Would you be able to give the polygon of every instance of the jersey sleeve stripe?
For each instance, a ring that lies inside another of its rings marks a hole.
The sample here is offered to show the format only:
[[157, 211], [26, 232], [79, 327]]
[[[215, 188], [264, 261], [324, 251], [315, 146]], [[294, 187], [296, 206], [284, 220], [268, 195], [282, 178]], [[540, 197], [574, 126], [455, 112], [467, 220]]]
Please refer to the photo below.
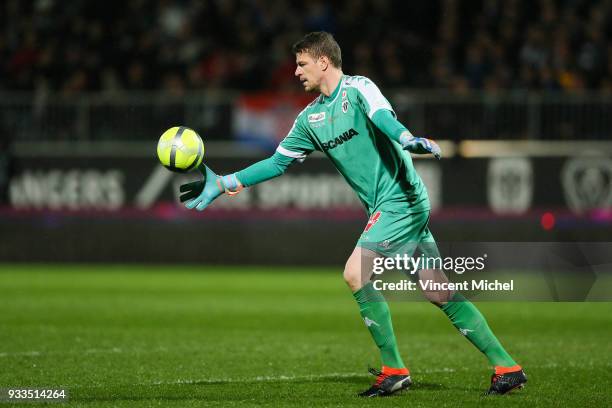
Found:
[[283, 155], [291, 158], [300, 159], [305, 159], [306, 155], [302, 153], [292, 151], [285, 148], [279, 145], [276, 150], [279, 153]]

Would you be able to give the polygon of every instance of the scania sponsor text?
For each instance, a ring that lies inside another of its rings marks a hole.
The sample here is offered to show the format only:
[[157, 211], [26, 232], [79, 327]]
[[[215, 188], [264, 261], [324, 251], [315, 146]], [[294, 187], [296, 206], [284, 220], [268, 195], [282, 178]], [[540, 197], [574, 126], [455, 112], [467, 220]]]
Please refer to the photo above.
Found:
[[347, 131], [344, 132], [340, 135], [334, 139], [327, 142], [322, 143], [323, 152], [330, 149], [334, 149], [345, 142], [349, 141], [354, 136], [360, 134], [355, 130], [351, 128]]

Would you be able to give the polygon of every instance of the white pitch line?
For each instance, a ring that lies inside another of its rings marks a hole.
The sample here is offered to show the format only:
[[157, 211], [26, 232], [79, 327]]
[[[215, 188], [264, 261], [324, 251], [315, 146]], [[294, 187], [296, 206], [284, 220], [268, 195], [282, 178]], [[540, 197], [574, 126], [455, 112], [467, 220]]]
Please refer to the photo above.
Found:
[[[229, 377], [221, 378], [182, 379], [167, 381], [158, 381], [133, 383], [134, 386], [169, 385], [202, 385], [225, 384], [238, 384], [257, 383], [280, 382], [312, 381], [323, 380], [330, 380], [346, 378], [368, 378], [372, 376], [363, 371], [361, 372], [338, 372], [316, 375], [303, 375], [299, 376], [295, 375], [263, 376], [236, 378]], [[427, 369], [419, 370], [419, 374], [430, 373], [450, 373], [458, 371], [468, 371], [471, 369], [465, 368], [457, 369], [453, 368], [444, 367], [435, 369]], [[92, 386], [86, 386], [86, 388], [107, 387], [108, 383]]]
[[168, 352], [167, 348], [162, 347], [151, 349], [124, 349], [117, 347], [113, 347], [107, 349], [93, 348], [82, 350], [54, 351], [28, 351], [6, 352], [0, 352], [0, 358], [25, 356], [34, 357], [49, 355], [53, 355], [96, 354], [111, 354], [132, 353], [136, 354], [143, 353], [147, 353]]
[[[194, 385], [217, 384], [242, 383], [287, 382], [302, 381], [310, 381], [343, 378], [362, 378], [370, 376], [364, 372], [336, 373], [316, 375], [290, 376], [283, 375], [277, 376], [259, 376], [248, 378], [213, 378], [191, 379], [180, 379], [172, 381], [159, 381], [138, 383], [134, 385], [144, 386], [149, 385]], [[451, 373], [462, 371], [473, 371], [475, 368], [461, 367], [457, 368], [443, 367], [438, 368], [424, 369], [415, 370], [412, 374], [418, 376], [421, 374], [428, 374]], [[581, 364], [571, 363], [563, 364], [563, 367], [591, 368], [596, 367], [611, 368], [612, 364]], [[561, 367], [561, 365], [556, 363], [550, 363], [541, 365], [530, 365], [526, 367], [527, 371], [529, 368], [538, 369], [545, 369]]]
[[[39, 357], [47, 355], [112, 354], [123, 354], [131, 353], [135, 354], [167, 352], [171, 350], [165, 347], [134, 349], [123, 349], [118, 347], [106, 348], [93, 348], [82, 350], [56, 351], [38, 351], [34, 350], [28, 351], [4, 352], [0, 352], [0, 358], [17, 357]], [[593, 361], [588, 361], [576, 362], [570, 361], [561, 363], [551, 362], [543, 364], [533, 365], [525, 365], [526, 369], [532, 368], [536, 369], [567, 368], [612, 368], [612, 363], [601, 363]], [[320, 376], [303, 376], [299, 377], [291, 376], [284, 376], [270, 377], [266, 376], [241, 379], [236, 379], [237, 382], [270, 381], [290, 381], [302, 379], [312, 379], [330, 377], [345, 376], [349, 377], [359, 375], [361, 373], [333, 373]], [[457, 368], [442, 367], [435, 369], [419, 369], [417, 373], [438, 373], [473, 370], [471, 368], [461, 367]], [[204, 383], [209, 382], [216, 382], [235, 381], [231, 378], [221, 379], [183, 380], [178, 380], [173, 383], [181, 383], [181, 381], [187, 381]]]
[[367, 375], [363, 373], [328, 373], [330, 374], [294, 376], [287, 376], [283, 375], [277, 376], [259, 376], [248, 378], [216, 378], [194, 379], [180, 379], [172, 381], [159, 381], [140, 383], [136, 385], [189, 385], [225, 383], [252, 383], [263, 382], [302, 381], [326, 379], [363, 377]]
[[[281, 382], [284, 381], [290, 382], [295, 381], [307, 381], [342, 378], [356, 378], [369, 377], [370, 375], [365, 372], [331, 373], [318, 375], [288, 376], [284, 375], [276, 376], [261, 376], [241, 378], [215, 378], [193, 379], [180, 379], [172, 381], [160, 381], [141, 383], [136, 384], [138, 385], [187, 385], [233, 383]], [[443, 367], [435, 369], [423, 369], [418, 371], [418, 373], [450, 373], [458, 371], [468, 371], [471, 369], [465, 368], [456, 369], [454, 368]]]
[[[261, 376], [238, 378], [227, 377], [221, 378], [181, 379], [167, 381], [138, 382], [130, 384], [136, 386], [182, 385], [211, 385], [261, 383], [330, 380], [348, 378], [365, 378], [371, 376], [364, 372], [334, 372], [329, 374]], [[587, 364], [579, 364], [572, 362], [563, 364], [551, 363], [540, 365], [531, 365], [527, 366], [527, 372], [530, 368], [537, 369], [546, 369], [564, 367], [593, 368], [593, 367], [612, 368], [612, 363], [600, 364], [594, 364], [592, 361]], [[444, 367], [438, 368], [428, 368], [415, 370], [412, 374], [418, 376], [425, 374], [435, 374], [474, 371], [474, 367], [460, 367], [456, 368]], [[12, 355], [39, 355], [38, 351], [29, 351], [31, 352], [12, 353]], [[93, 385], [91, 384], [83, 388], [95, 388], [108, 387], [110, 384], [99, 384]], [[92, 352], [109, 350], [102, 350], [90, 349]], [[5, 355], [8, 353], [0, 353], [0, 357]], [[80, 386], [72, 386], [72, 388], [82, 388]], [[114, 348], [113, 350], [121, 350]]]
[[0, 352], [0, 357], [24, 356], [39, 356], [43, 354], [45, 354], [44, 353], [37, 351], [25, 351], [23, 352]]

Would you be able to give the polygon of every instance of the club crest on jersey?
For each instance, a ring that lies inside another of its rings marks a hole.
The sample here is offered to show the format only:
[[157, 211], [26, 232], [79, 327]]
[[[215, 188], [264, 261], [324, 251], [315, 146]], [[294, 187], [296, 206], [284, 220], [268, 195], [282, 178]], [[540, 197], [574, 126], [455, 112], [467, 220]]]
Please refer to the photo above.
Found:
[[348, 100], [343, 100], [342, 103], [342, 112], [346, 114], [348, 111], [348, 104], [349, 106]]
[[346, 90], [343, 90], [342, 95], [342, 103], [341, 108], [342, 106], [342, 112], [346, 114], [348, 111], [348, 107], [349, 105], [347, 97], [347, 93]]

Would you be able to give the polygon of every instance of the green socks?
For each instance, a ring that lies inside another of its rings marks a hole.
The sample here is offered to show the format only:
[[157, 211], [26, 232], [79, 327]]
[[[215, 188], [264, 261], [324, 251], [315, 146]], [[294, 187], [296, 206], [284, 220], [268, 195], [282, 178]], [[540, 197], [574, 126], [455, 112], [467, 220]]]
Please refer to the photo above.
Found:
[[[489, 327], [484, 317], [474, 305], [457, 292], [451, 301], [440, 307], [458, 330], [487, 357], [490, 363], [497, 367], [511, 367], [518, 365], [502, 346]], [[353, 294], [360, 308], [361, 315], [373, 339], [380, 350], [383, 366], [394, 368], [406, 368], [398, 350], [392, 324], [390, 311], [387, 303], [382, 294], [375, 290], [371, 282], [367, 284]]]
[[484, 317], [474, 305], [460, 294], [456, 293], [451, 301], [441, 306], [441, 308], [451, 321], [454, 326], [473, 344], [483, 353], [485, 354], [491, 364], [495, 366], [508, 367], [516, 366], [516, 363], [502, 346], [489, 327]]
[[360, 313], [376, 344], [380, 350], [383, 366], [394, 368], [406, 368], [399, 353], [392, 325], [390, 311], [387, 303], [385, 299], [373, 286], [371, 282], [369, 282], [353, 294], [360, 308]]

